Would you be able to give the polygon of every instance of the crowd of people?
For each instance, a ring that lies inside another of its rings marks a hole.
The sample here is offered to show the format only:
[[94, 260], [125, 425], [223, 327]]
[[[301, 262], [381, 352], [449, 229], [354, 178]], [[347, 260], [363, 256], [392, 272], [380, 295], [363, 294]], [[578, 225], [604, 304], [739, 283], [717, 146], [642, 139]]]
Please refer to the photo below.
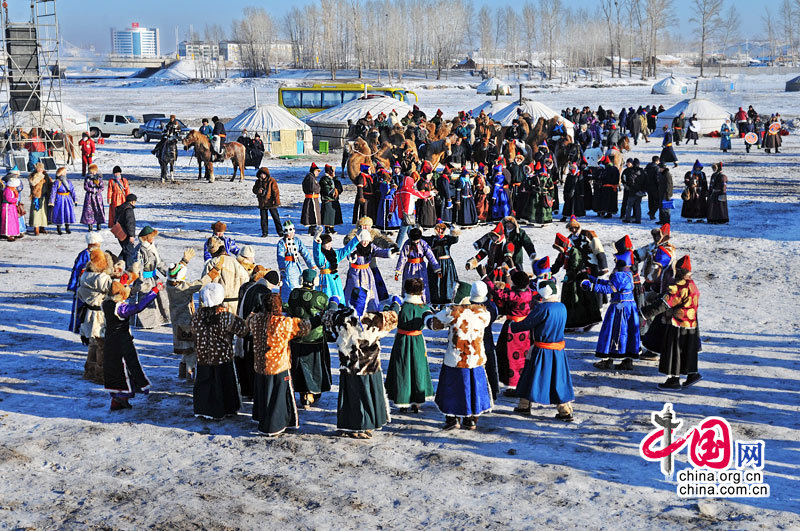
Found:
[[[111, 410], [131, 408], [130, 398], [151, 388], [139, 361], [131, 329], [172, 325], [173, 353], [181, 358], [177, 376], [194, 384], [194, 414], [214, 420], [239, 413], [244, 399], [252, 402], [252, 416], [263, 433], [275, 435], [299, 426], [298, 406], [309, 409], [333, 386], [330, 344], [335, 342], [339, 358], [337, 425], [343, 434], [365, 439], [391, 419], [391, 403], [400, 414], [417, 413], [431, 398], [445, 417], [444, 429], [476, 429], [479, 417], [491, 411], [499, 394], [517, 399], [516, 413], [529, 415], [534, 404], [555, 405], [557, 420], [572, 421], [574, 393], [564, 336], [601, 326], [595, 352], [597, 369], [630, 371], [636, 362], [658, 360], [658, 369], [667, 379], [657, 387], [677, 391], [699, 382], [698, 288], [692, 279], [691, 259], [677, 252], [671, 229], [673, 182], [663, 151], [643, 167], [637, 158], [621, 159], [626, 140], [649, 142], [655, 108], [625, 109], [619, 115], [601, 109], [565, 110], [563, 116], [578, 125], [573, 150], [564, 147], [564, 120], [552, 121], [535, 149], [523, 140], [535, 125], [523, 111], [485, 162], [431, 156], [432, 150], [421, 141], [419, 163], [361, 164], [353, 180], [356, 188], [351, 229], [337, 247], [333, 237], [344, 223], [340, 201], [344, 188], [333, 166], [312, 164], [302, 182], [304, 199], [299, 221], [313, 238], [304, 242], [292, 221], [280, 219], [280, 186], [267, 167], [259, 168], [253, 190], [260, 212], [262, 237], [269, 234], [270, 217], [278, 237], [273, 270], [253, 245], [238, 245], [221, 220], [214, 223], [203, 247], [204, 266], [200, 277], [191, 281], [186, 274], [196, 251], [188, 247], [175, 263], [161, 259], [156, 228], [136, 228], [136, 198], [118, 166], [106, 182], [93, 162], [86, 166], [81, 223], [87, 226], [87, 247], [76, 259], [67, 288], [74, 294], [69, 328], [88, 346], [84, 377], [104, 385], [111, 395]], [[51, 179], [39, 162], [30, 174], [30, 225], [37, 236], [54, 224], [59, 234], [75, 223], [76, 191], [61, 167]], [[716, 162], [710, 180], [698, 160], [684, 177], [681, 216], [689, 221], [727, 222], [727, 178]], [[650, 220], [656, 223], [651, 240], [636, 246], [628, 235], [616, 241], [610, 258], [597, 233], [584, 227], [587, 210], [609, 219], [618, 213], [624, 223], [641, 223], [643, 197]], [[18, 169], [4, 178], [0, 233], [12, 242], [25, 231]], [[538, 252], [524, 225], [552, 223], [559, 212], [567, 234], [557, 233], [550, 252]], [[435, 390], [427, 352], [426, 330], [445, 332], [448, 344]], [[474, 241], [475, 255], [459, 265], [450, 252], [466, 228], [486, 223], [488, 230]], [[445, 121], [426, 128], [424, 114], [414, 109], [401, 126], [435, 132]], [[385, 378], [381, 365], [381, 338], [395, 336]], [[101, 226], [107, 225], [119, 243], [119, 250], [102, 248]], [[383, 263], [392, 266], [399, 293], [388, 290]], [[461, 123], [486, 123], [486, 116], [461, 115]], [[681, 126], [672, 125], [664, 138], [677, 140]], [[366, 133], [384, 126], [365, 121]], [[502, 319], [499, 335], [492, 327]]]

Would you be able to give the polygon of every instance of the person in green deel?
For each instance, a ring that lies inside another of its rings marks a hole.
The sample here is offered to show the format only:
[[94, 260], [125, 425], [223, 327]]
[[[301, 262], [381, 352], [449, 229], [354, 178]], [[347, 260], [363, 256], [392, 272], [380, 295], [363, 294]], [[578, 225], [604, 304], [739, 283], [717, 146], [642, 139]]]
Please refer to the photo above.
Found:
[[390, 309], [398, 313], [397, 333], [391, 354], [386, 381], [387, 397], [403, 412], [407, 412], [410, 406], [412, 412], [419, 413], [419, 405], [435, 396], [428, 364], [426, 345], [422, 333], [425, 318], [433, 314], [431, 308], [423, 302], [424, 283], [420, 278], [406, 279], [404, 286], [405, 297], [401, 305], [398, 297]]
[[[300, 394], [302, 407], [306, 409], [320, 398], [322, 393], [331, 390], [331, 369], [330, 354], [322, 324], [312, 328], [308, 335], [291, 340], [291, 376], [294, 389]], [[313, 269], [305, 269], [302, 274], [302, 286], [291, 291], [289, 298], [287, 312], [290, 316], [308, 320], [326, 310], [328, 306], [328, 295], [314, 288], [318, 281], [318, 272]]]

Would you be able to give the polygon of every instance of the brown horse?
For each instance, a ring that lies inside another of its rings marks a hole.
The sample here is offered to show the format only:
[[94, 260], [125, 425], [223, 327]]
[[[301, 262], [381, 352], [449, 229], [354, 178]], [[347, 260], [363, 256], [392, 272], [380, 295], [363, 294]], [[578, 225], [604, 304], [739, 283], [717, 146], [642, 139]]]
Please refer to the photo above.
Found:
[[355, 184], [360, 171], [360, 165], [365, 164], [370, 166], [370, 172], [373, 172], [372, 152], [367, 143], [363, 138], [359, 137], [356, 140], [348, 144], [348, 156], [346, 165], [349, 178]]
[[[198, 179], [203, 178], [203, 164], [205, 167], [205, 177], [210, 182], [214, 182], [215, 178], [210, 141], [207, 136], [202, 134], [195, 130], [191, 130], [183, 140], [184, 149], [188, 150], [190, 147], [194, 147], [194, 152], [198, 162]], [[240, 175], [240, 182], [243, 181], [245, 162], [245, 148], [240, 142], [229, 142], [224, 144], [224, 160], [231, 160], [233, 165], [233, 175], [230, 180], [234, 182], [238, 168]]]
[[454, 137], [447, 136], [439, 140], [426, 144], [425, 149], [425, 160], [429, 161], [434, 170], [444, 158], [451, 155], [451, 145]]
[[45, 135], [49, 142], [51, 147], [55, 150], [64, 149], [66, 156], [66, 164], [71, 164], [73, 160], [77, 158], [77, 143], [72, 135], [63, 132], [51, 133], [46, 132]]

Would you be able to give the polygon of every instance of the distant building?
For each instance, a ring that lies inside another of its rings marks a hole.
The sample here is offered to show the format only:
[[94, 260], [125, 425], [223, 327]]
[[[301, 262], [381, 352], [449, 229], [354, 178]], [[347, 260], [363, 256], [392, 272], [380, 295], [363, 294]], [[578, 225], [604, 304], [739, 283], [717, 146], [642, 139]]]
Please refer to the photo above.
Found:
[[114, 55], [128, 57], [159, 57], [161, 54], [160, 49], [159, 28], [146, 28], [140, 27], [138, 23], [134, 21], [130, 28], [119, 30], [112, 28], [111, 32], [112, 50]]
[[202, 41], [181, 41], [178, 45], [178, 54], [179, 58], [194, 59], [209, 59], [216, 60], [219, 58], [221, 45], [219, 46], [213, 43]]

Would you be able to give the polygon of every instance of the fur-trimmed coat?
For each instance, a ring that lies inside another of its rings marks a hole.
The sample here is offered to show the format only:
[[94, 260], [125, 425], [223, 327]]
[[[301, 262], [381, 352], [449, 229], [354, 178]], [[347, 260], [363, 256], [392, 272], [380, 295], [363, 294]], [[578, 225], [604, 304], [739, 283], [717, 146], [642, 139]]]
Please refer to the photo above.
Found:
[[[88, 338], [104, 338], [106, 325], [105, 318], [102, 308], [102, 304], [109, 292], [113, 281], [110, 275], [111, 269], [99, 270], [90, 261], [85, 272], [81, 276], [77, 294], [78, 298], [88, 307], [80, 328], [81, 336]], [[112, 257], [106, 252], [108, 263], [113, 263]]]
[[381, 371], [381, 362], [380, 357], [381, 347], [380, 340], [397, 327], [398, 315], [395, 311], [373, 312], [365, 313], [360, 319], [349, 310], [334, 312], [327, 312], [323, 318], [324, 328], [335, 331], [340, 361], [340, 370], [356, 375], [370, 375]]
[[484, 329], [491, 324], [491, 316], [489, 312], [482, 304], [468, 304], [466, 305], [451, 305], [426, 319], [426, 325], [431, 328], [449, 327], [447, 347], [443, 361], [444, 365], [451, 367], [471, 369], [485, 365], [487, 359], [484, 347]]

